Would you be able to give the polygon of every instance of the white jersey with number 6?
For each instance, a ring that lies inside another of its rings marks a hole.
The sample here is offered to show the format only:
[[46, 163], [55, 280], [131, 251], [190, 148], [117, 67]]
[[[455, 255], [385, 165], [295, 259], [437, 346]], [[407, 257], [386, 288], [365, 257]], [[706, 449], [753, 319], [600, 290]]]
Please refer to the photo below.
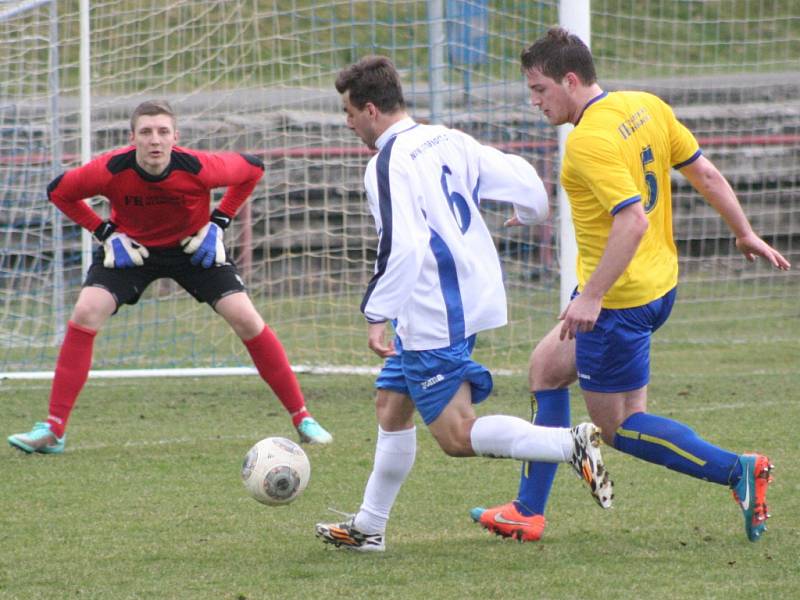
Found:
[[365, 174], [365, 184], [369, 205], [377, 227], [379, 242], [375, 270], [360, 308], [369, 322], [397, 319], [396, 329], [405, 350], [428, 350], [449, 346], [481, 331], [505, 325], [507, 321], [507, 305], [499, 258], [491, 235], [479, 211], [481, 199], [513, 203], [520, 221], [527, 224], [539, 222], [548, 215], [547, 193], [534, 168], [524, 159], [481, 144], [463, 132], [441, 126], [419, 124], [408, 118], [396, 123], [382, 134], [375, 144], [380, 150], [369, 162]]

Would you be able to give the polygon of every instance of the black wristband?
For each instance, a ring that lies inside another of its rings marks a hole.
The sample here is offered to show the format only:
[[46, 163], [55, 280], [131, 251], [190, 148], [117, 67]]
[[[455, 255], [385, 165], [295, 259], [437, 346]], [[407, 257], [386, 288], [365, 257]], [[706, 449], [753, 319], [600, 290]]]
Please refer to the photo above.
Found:
[[103, 242], [107, 239], [113, 234], [117, 227], [113, 222], [109, 221], [104, 221], [101, 225], [96, 228], [93, 233], [94, 236], [98, 241]]
[[218, 209], [215, 209], [211, 214], [210, 218], [210, 222], [214, 223], [222, 229], [225, 230], [230, 223], [232, 218], [224, 213]]

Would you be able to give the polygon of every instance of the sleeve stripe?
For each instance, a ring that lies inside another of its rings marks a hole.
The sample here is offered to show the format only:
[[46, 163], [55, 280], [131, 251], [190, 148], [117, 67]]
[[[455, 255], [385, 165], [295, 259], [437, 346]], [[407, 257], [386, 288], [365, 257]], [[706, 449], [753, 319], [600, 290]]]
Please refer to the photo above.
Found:
[[674, 169], [680, 169], [690, 164], [699, 158], [702, 154], [701, 149], [698, 149], [690, 158], [684, 161], [673, 166]]
[[392, 247], [392, 217], [391, 194], [389, 171], [390, 156], [396, 137], [392, 137], [386, 144], [379, 154], [376, 167], [378, 183], [379, 207], [381, 218], [381, 231], [376, 264], [376, 271], [369, 283], [361, 304], [360, 311], [364, 313], [368, 302], [378, 282], [386, 270]]
[[627, 199], [615, 205], [610, 214], [615, 215], [621, 210], [626, 207], [632, 204], [641, 200], [641, 196], [637, 194], [637, 195]]

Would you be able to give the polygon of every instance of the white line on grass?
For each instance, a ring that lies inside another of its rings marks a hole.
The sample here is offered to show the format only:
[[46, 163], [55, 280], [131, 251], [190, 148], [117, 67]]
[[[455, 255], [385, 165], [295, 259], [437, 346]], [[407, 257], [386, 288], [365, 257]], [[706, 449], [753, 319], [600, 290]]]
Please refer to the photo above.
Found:
[[[246, 440], [257, 440], [264, 436], [263, 432], [258, 433], [218, 436], [201, 438], [195, 437], [182, 437], [170, 439], [150, 440], [130, 440], [122, 443], [108, 444], [82, 444], [70, 445], [69, 452], [104, 450], [111, 448], [132, 448], [153, 447], [167, 445], [174, 445]], [[686, 413], [735, 410], [752, 408], [754, 403], [719, 403], [693, 407], [683, 407], [673, 412], [680, 413]], [[793, 403], [789, 399], [781, 401], [757, 402], [758, 407], [771, 406], [785, 406]], [[669, 407], [659, 406], [655, 414], [663, 413]], [[588, 419], [588, 415], [575, 415], [575, 419], [582, 420]]]
[[[686, 407], [679, 408], [674, 411], [680, 413], [689, 412], [704, 412], [720, 410], [733, 410], [753, 408], [759, 408], [769, 406], [783, 406], [796, 405], [797, 403], [792, 401], [787, 398], [783, 401], [756, 401], [745, 403], [741, 402], [736, 404], [731, 403], [703, 404], [702, 406]], [[653, 413], [657, 414], [662, 413], [669, 407], [659, 405], [658, 409]]]
[[[686, 379], [694, 380], [708, 378], [731, 377], [731, 372], [705, 373], [678, 373], [662, 372], [656, 374], [653, 378]], [[797, 370], [787, 369], [775, 369], [771, 370], [761, 369], [757, 369], [750, 371], [738, 371], [732, 376], [739, 377], [769, 377], [791, 375], [795, 375]], [[106, 378], [93, 379], [90, 377], [85, 387], [130, 387], [130, 382], [124, 379]], [[0, 393], [7, 392], [14, 392], [18, 389], [14, 385], [19, 381], [36, 381], [22, 378], [6, 379], [0, 378]], [[492, 375], [497, 377], [524, 376], [527, 371], [504, 369], [492, 369]], [[28, 390], [50, 390], [51, 384], [24, 384]], [[189, 378], [200, 379], [196, 375]], [[172, 378], [174, 382], [180, 378]], [[365, 373], [357, 373], [361, 375]], [[156, 377], [152, 378], [161, 379]]]

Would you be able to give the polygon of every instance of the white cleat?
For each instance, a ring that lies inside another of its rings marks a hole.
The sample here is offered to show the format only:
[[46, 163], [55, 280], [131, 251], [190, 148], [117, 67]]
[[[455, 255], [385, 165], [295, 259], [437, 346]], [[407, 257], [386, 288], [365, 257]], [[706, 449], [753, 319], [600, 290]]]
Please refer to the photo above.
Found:
[[350, 550], [362, 552], [385, 552], [385, 542], [383, 533], [366, 534], [358, 530], [353, 526], [354, 518], [348, 520], [340, 523], [318, 523], [315, 528], [316, 532], [316, 536], [326, 543], [331, 544], [338, 548], [344, 548]]
[[610, 479], [602, 458], [600, 450], [601, 438], [601, 430], [592, 423], [583, 423], [571, 429], [574, 445], [570, 463], [577, 474], [581, 478], [589, 485], [592, 495], [600, 506], [607, 509], [611, 507], [613, 498], [613, 483]]

